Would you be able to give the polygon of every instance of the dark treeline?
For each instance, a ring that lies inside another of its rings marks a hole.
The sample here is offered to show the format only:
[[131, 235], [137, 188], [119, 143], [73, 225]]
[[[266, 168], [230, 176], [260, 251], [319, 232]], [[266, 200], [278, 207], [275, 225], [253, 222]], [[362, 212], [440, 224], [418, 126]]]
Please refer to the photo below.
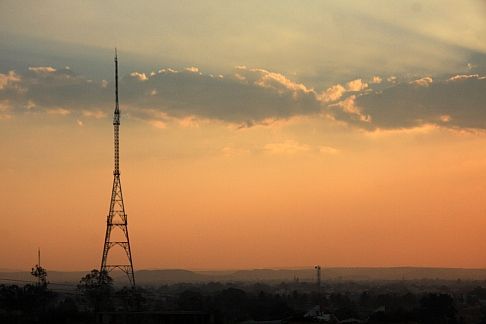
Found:
[[216, 282], [196, 284], [178, 284], [131, 288], [116, 288], [109, 276], [94, 270], [80, 280], [76, 287], [56, 286], [41, 278], [37, 282], [24, 285], [0, 285], [0, 323], [205, 323], [235, 323], [257, 321], [279, 321], [286, 323], [324, 322], [335, 323], [486, 323], [486, 282], [445, 282], [434, 280], [374, 282], [348, 282], [342, 281], [326, 282], [319, 288], [313, 283], [295, 281], [269, 284], [261, 283], [224, 283]]

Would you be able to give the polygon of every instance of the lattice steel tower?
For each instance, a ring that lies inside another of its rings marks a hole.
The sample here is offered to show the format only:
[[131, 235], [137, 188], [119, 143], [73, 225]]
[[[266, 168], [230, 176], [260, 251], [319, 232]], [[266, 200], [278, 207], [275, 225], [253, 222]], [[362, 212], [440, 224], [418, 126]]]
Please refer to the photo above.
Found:
[[[135, 286], [135, 279], [127, 223], [127, 217], [124, 206], [119, 169], [119, 138], [120, 116], [118, 92], [118, 62], [116, 48], [114, 61], [115, 65], [115, 106], [113, 123], [114, 129], [114, 176], [111, 199], [109, 213], [107, 217], [107, 225], [101, 267], [101, 271], [109, 272], [115, 269], [119, 269], [126, 273], [132, 287]], [[117, 246], [123, 248], [127, 258], [126, 263], [118, 264], [110, 264], [108, 261], [108, 256], [111, 248]], [[110, 239], [113, 230], [121, 232], [121, 239], [115, 240]]]

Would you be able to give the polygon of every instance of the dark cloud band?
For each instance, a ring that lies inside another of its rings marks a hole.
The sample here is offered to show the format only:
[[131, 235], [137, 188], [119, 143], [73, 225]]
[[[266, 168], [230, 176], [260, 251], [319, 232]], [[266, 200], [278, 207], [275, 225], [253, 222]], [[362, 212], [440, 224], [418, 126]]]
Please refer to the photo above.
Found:
[[[164, 69], [149, 74], [134, 72], [123, 77], [120, 82], [122, 106], [134, 117], [151, 120], [166, 116], [180, 118], [191, 116], [209, 119], [215, 119], [238, 124], [248, 127], [272, 119], [286, 119], [295, 116], [324, 114], [336, 119], [367, 129], [384, 128], [406, 128], [429, 124], [435, 124], [447, 127], [486, 129], [486, 78], [478, 75], [458, 75], [445, 80], [434, 80], [430, 77], [404, 82], [397, 82], [395, 78], [388, 78], [386, 82], [376, 77], [368, 82], [358, 79], [343, 85], [338, 84], [320, 92], [303, 84], [295, 82], [278, 73], [240, 66], [231, 75], [219, 76], [201, 73], [197, 68], [192, 67], [179, 71]], [[42, 111], [64, 115], [77, 114], [87, 117], [101, 118], [110, 114], [113, 104], [113, 84], [105, 80], [99, 81], [90, 80], [73, 72], [69, 68], [57, 69], [50, 67], [32, 67], [22, 73], [8, 72], [0, 75], [0, 102], [2, 116], [14, 115], [22, 112]]]

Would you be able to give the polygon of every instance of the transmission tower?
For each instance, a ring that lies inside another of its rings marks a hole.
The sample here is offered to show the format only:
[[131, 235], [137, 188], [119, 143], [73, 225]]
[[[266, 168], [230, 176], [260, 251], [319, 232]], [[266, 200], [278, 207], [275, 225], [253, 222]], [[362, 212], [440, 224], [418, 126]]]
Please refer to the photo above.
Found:
[[[115, 50], [115, 106], [113, 123], [114, 129], [114, 176], [109, 213], [107, 217], [107, 223], [101, 267], [101, 273], [107, 273], [115, 269], [125, 272], [132, 287], [136, 286], [130, 245], [127, 222], [127, 217], [124, 206], [121, 184], [119, 166], [119, 138], [120, 116], [118, 92], [118, 62], [116, 48]], [[118, 246], [124, 250], [127, 259], [125, 263], [119, 264], [112, 264], [108, 262], [108, 256], [111, 248]], [[121, 239], [113, 240], [111, 238], [112, 231], [121, 231]]]

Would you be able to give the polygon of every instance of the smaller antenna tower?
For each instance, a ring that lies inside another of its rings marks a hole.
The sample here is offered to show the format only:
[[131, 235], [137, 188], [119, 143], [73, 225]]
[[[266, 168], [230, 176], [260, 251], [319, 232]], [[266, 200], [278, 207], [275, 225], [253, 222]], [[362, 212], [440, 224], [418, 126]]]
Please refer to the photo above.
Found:
[[[40, 248], [38, 248], [38, 268], [42, 268], [41, 265], [41, 257]], [[40, 286], [41, 282], [41, 276], [39, 276], [38, 279], [38, 283]]]
[[316, 269], [316, 281], [317, 289], [320, 290], [321, 284], [321, 267], [320, 265], [316, 265], [314, 268]]
[[38, 248], [38, 261], [36, 265], [32, 268], [31, 275], [35, 277], [37, 281], [38, 286], [45, 286], [48, 284], [47, 279], [47, 273], [45, 269], [41, 267], [41, 259], [40, 248]]

